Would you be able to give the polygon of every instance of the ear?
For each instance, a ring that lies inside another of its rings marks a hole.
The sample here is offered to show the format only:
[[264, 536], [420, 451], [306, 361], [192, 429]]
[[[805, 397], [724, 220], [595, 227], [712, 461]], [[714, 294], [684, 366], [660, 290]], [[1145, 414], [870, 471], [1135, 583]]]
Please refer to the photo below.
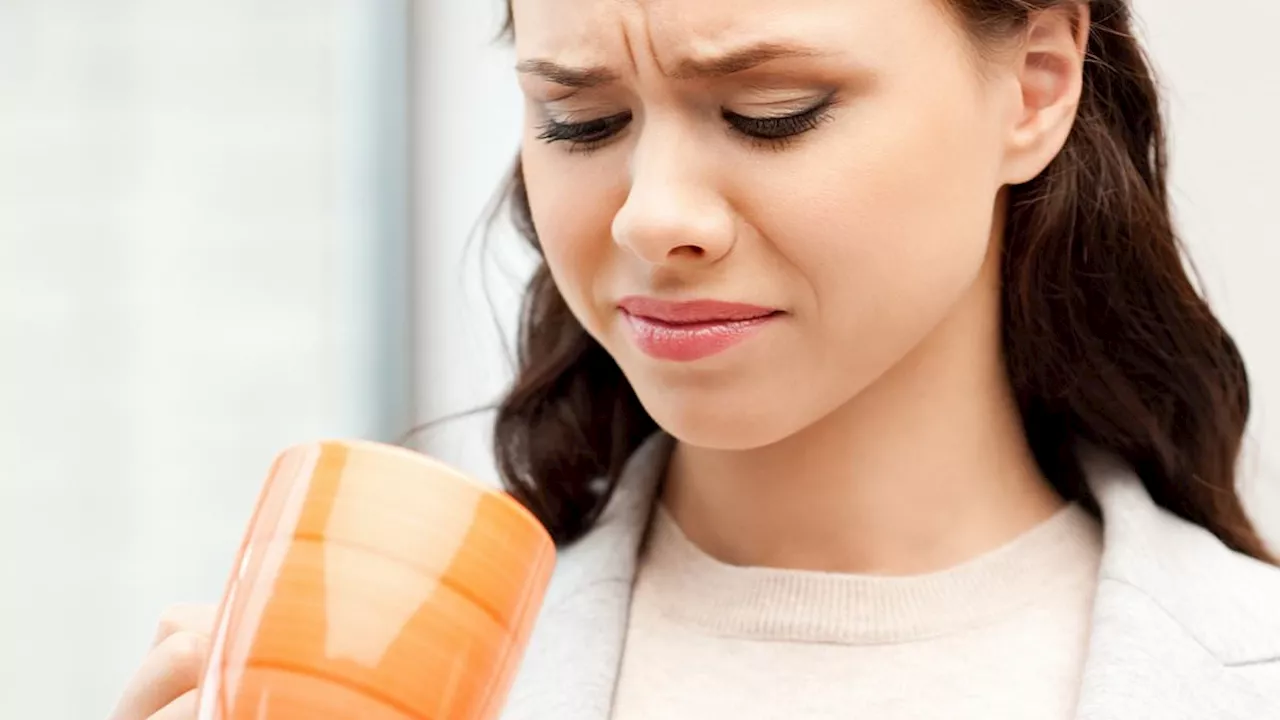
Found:
[[1009, 130], [1003, 180], [1008, 184], [1024, 183], [1039, 175], [1062, 150], [1074, 124], [1082, 92], [1084, 66], [1091, 24], [1089, 5], [1084, 2], [1068, 2], [1049, 9], [1034, 12], [1030, 18], [1023, 42], [1014, 54], [1012, 67], [1020, 92], [1013, 124]]

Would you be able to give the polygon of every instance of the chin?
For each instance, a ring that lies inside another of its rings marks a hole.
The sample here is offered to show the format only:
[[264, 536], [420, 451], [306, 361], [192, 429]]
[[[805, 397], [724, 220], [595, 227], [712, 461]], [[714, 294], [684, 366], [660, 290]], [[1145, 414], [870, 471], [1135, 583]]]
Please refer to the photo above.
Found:
[[758, 409], [769, 403], [760, 402], [748, 407], [741, 402], [725, 401], [699, 397], [699, 393], [682, 390], [670, 390], [647, 393], [637, 389], [637, 394], [650, 416], [662, 430], [683, 444], [712, 450], [733, 451], [751, 450], [776, 443], [801, 430], [776, 413], [763, 413]]

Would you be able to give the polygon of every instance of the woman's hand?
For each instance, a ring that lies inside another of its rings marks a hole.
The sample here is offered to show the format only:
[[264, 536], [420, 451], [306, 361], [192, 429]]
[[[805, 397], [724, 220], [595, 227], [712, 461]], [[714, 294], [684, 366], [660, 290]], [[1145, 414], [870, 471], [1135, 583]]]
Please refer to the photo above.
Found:
[[164, 613], [149, 652], [127, 686], [110, 720], [194, 720], [196, 716], [196, 691], [207, 657], [217, 607], [210, 605], [185, 605], [172, 607]]

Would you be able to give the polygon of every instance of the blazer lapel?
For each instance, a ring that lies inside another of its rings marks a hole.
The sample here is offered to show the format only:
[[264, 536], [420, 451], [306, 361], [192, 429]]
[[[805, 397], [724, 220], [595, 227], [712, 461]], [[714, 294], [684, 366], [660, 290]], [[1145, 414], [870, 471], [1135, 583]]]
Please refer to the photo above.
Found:
[[1078, 707], [1078, 720], [1117, 720], [1146, 717], [1168, 720], [1251, 720], [1280, 716], [1280, 573], [1275, 568], [1229, 550], [1211, 533], [1158, 507], [1133, 473], [1112, 460], [1096, 455], [1087, 459], [1088, 476], [1103, 512], [1104, 544], [1091, 638]]
[[521, 666], [501, 720], [609, 720], [624, 643], [637, 558], [651, 515], [656, 493], [670, 450], [670, 437], [658, 433], [646, 441], [631, 458], [605, 510], [595, 527], [582, 540], [558, 552], [557, 565]]

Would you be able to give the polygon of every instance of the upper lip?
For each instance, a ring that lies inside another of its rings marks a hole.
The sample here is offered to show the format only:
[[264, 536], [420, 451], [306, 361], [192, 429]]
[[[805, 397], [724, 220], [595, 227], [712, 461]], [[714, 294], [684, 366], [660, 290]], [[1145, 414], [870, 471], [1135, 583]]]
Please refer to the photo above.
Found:
[[632, 296], [621, 299], [618, 304], [623, 311], [631, 315], [670, 324], [689, 324], [744, 321], [758, 319], [777, 313], [778, 309], [750, 304], [707, 299], [702, 299], [687, 301], [668, 301], [647, 297]]

